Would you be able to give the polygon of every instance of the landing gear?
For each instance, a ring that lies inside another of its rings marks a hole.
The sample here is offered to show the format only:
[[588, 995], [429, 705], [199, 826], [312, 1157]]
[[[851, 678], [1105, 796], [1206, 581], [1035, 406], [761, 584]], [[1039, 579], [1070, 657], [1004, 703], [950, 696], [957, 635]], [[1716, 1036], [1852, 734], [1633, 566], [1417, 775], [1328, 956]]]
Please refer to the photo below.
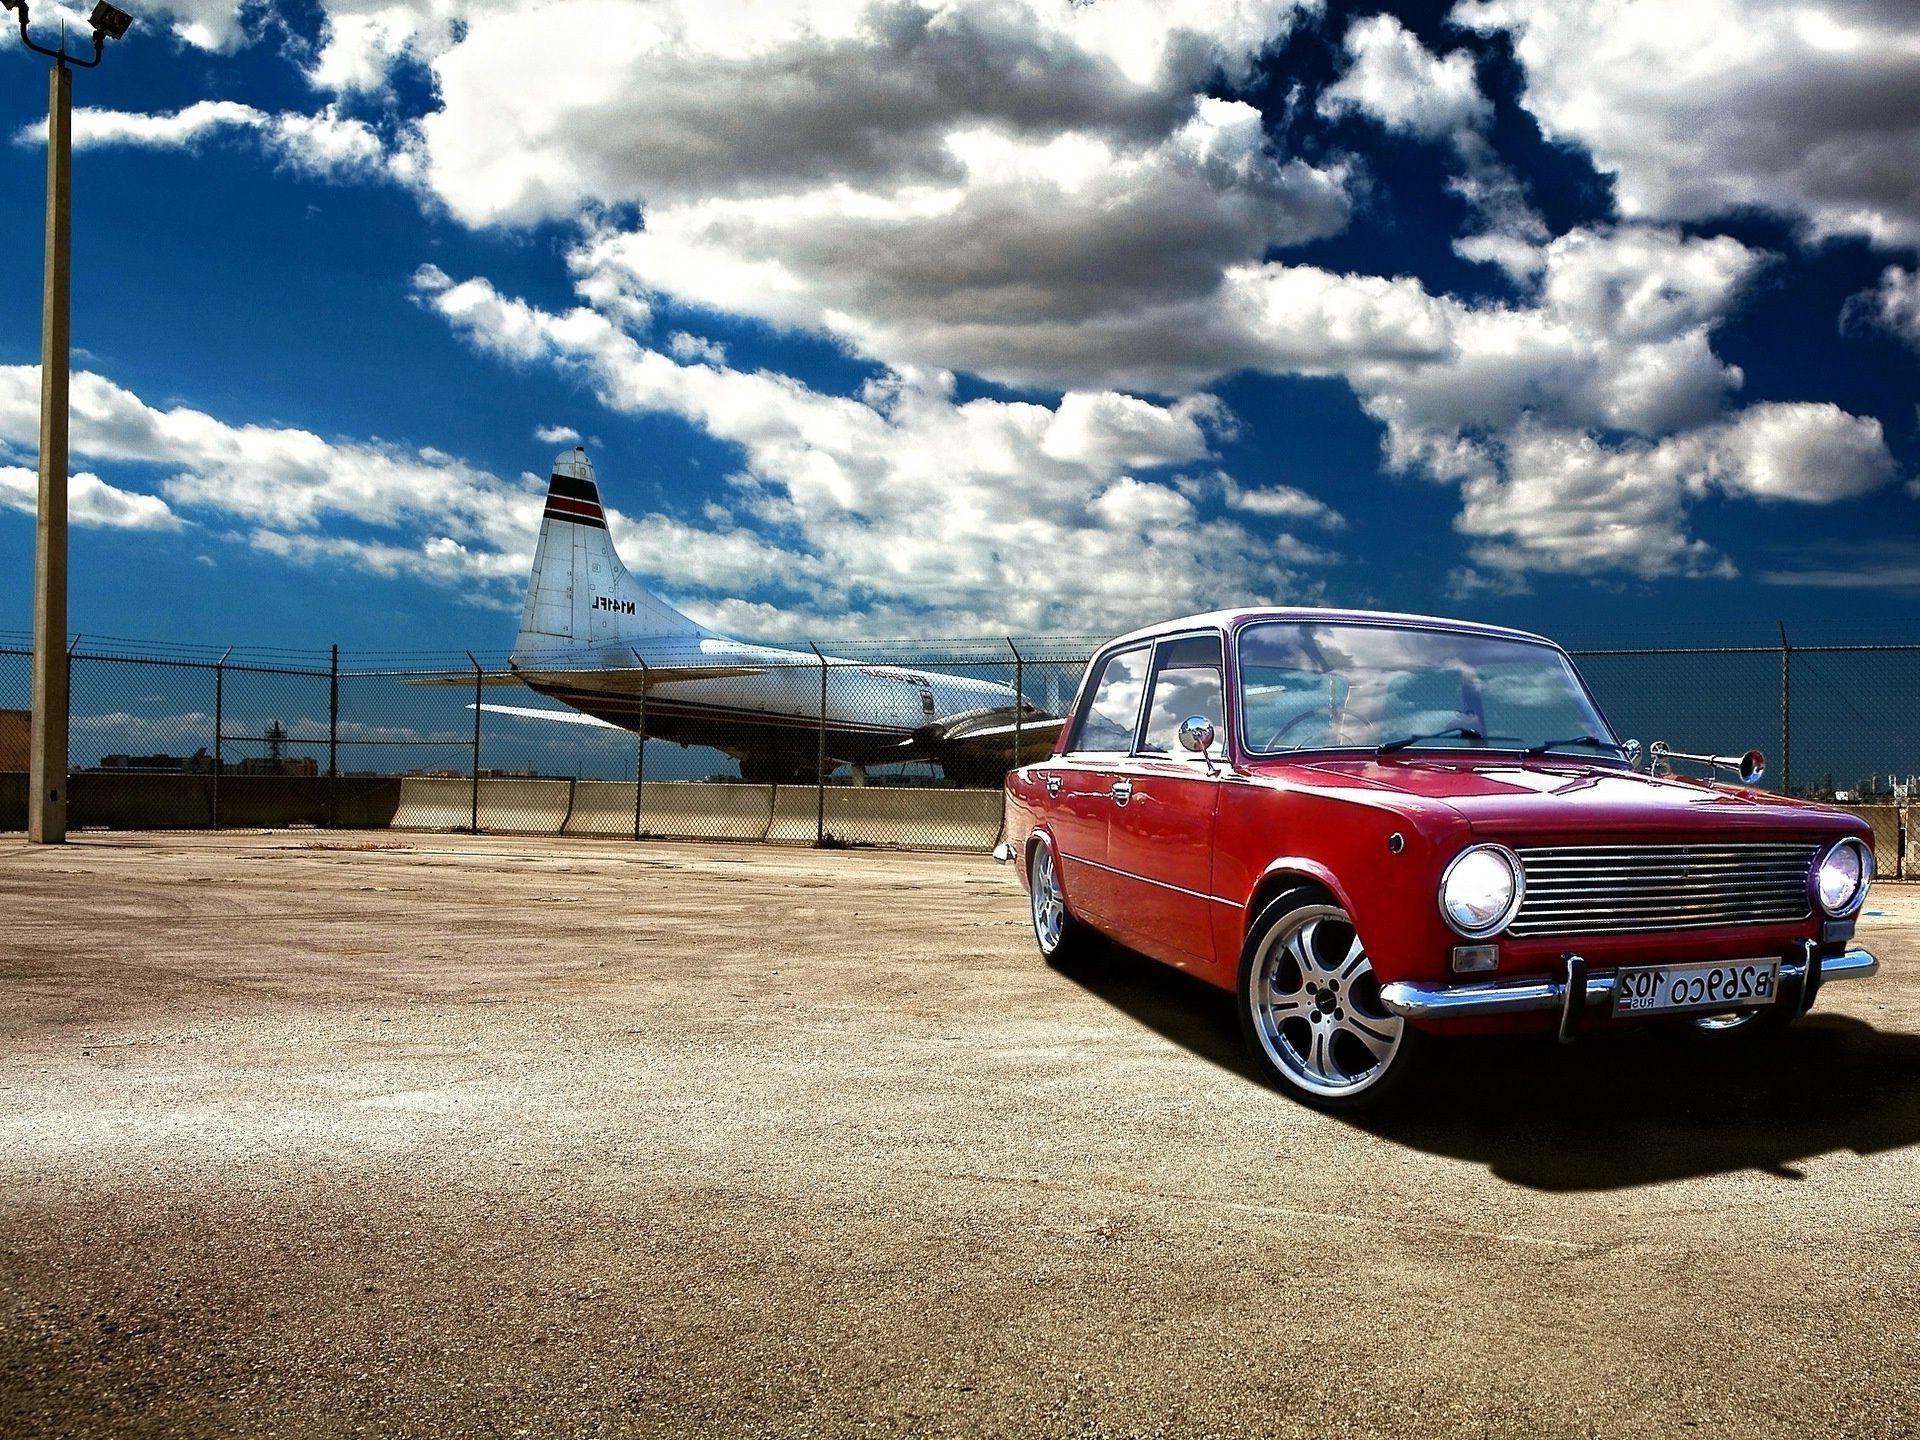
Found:
[[740, 757], [738, 762], [742, 780], [750, 784], [764, 785], [801, 784], [814, 785], [818, 778], [817, 760], [813, 757], [803, 757], [761, 754], [751, 754]]

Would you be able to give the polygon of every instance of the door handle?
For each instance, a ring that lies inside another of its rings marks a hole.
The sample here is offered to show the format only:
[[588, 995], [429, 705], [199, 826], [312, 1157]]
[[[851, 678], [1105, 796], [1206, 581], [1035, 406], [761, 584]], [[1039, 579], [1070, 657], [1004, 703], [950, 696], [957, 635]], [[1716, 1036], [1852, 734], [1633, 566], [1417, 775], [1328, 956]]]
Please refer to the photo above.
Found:
[[1127, 780], [1121, 780], [1114, 783], [1110, 792], [1112, 798], [1117, 805], [1123, 807], [1128, 804], [1133, 794], [1133, 784]]

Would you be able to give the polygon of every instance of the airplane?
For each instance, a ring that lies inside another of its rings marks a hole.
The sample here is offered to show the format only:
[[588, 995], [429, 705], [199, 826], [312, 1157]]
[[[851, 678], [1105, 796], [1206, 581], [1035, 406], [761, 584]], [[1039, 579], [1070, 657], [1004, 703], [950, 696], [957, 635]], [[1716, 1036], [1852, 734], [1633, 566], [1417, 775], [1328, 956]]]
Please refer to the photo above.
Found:
[[869, 766], [931, 760], [957, 783], [998, 786], [1009, 768], [1050, 754], [1063, 721], [1024, 701], [1010, 685], [749, 643], [716, 633], [676, 610], [633, 580], [611, 540], [593, 466], [583, 446], [555, 458], [520, 628], [504, 675], [484, 677], [496, 683], [518, 683], [579, 713], [482, 703], [482, 711], [643, 731], [646, 738], [715, 748], [737, 760], [743, 780], [753, 783], [812, 783], [818, 774], [824, 674], [825, 750], [829, 770], [845, 764], [859, 783]]

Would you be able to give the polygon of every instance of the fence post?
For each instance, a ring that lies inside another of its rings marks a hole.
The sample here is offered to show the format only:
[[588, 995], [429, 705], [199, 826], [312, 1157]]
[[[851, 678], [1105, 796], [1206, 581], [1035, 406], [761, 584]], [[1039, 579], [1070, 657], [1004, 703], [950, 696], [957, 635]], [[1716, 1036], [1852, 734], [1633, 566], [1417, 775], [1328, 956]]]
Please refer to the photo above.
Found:
[[828, 689], [828, 672], [826, 659], [813, 642], [809, 641], [809, 645], [820, 662], [820, 702], [817, 747], [817, 788], [816, 847], [823, 845], [825, 837], [824, 820], [824, 797], [827, 768], [826, 752]]
[[215, 667], [215, 681], [212, 812], [212, 826], [216, 829], [221, 828], [221, 803], [224, 766], [223, 754], [224, 702], [224, 669], [233, 649], [230, 645]]
[[1791, 722], [1792, 652], [1784, 622], [1780, 621], [1779, 627], [1782, 662], [1782, 690], [1781, 793], [1791, 795]]
[[339, 698], [340, 669], [339, 664], [339, 646], [335, 643], [331, 646], [330, 667], [328, 768], [329, 782], [329, 828], [338, 828], [338, 762]]
[[1012, 637], [1007, 637], [1007, 643], [1014, 656], [1014, 691], [1013, 752], [1011, 769], [1018, 769], [1021, 763], [1022, 737], [1022, 716], [1024, 705], [1024, 661]]
[[470, 652], [465, 652], [475, 671], [475, 692], [472, 752], [470, 806], [470, 832], [478, 835], [478, 807], [480, 783], [481, 733], [484, 669]]
[[648, 681], [648, 666], [635, 652], [635, 658], [641, 671], [642, 681], [639, 696], [636, 738], [636, 792], [634, 812], [633, 838], [637, 841], [643, 836], [643, 801], [645, 770], [646, 712]]

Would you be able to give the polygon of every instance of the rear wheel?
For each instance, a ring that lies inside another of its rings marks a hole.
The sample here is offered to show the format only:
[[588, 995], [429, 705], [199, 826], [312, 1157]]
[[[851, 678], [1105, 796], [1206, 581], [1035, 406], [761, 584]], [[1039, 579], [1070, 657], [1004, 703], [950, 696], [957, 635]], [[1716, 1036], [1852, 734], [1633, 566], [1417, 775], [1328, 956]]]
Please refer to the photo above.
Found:
[[1301, 889], [1279, 897], [1256, 918], [1244, 948], [1237, 989], [1238, 1009], [1247, 1050], [1268, 1076], [1293, 1097], [1316, 1108], [1351, 1111], [1372, 1106], [1401, 1086], [1420, 1062], [1427, 1038], [1384, 1007], [1370, 958], [1347, 911], [1316, 892]]
[[1068, 911], [1054, 852], [1049, 844], [1042, 842], [1034, 845], [1028, 867], [1031, 915], [1036, 942], [1044, 958], [1051, 964], [1070, 959], [1085, 948], [1088, 932]]

